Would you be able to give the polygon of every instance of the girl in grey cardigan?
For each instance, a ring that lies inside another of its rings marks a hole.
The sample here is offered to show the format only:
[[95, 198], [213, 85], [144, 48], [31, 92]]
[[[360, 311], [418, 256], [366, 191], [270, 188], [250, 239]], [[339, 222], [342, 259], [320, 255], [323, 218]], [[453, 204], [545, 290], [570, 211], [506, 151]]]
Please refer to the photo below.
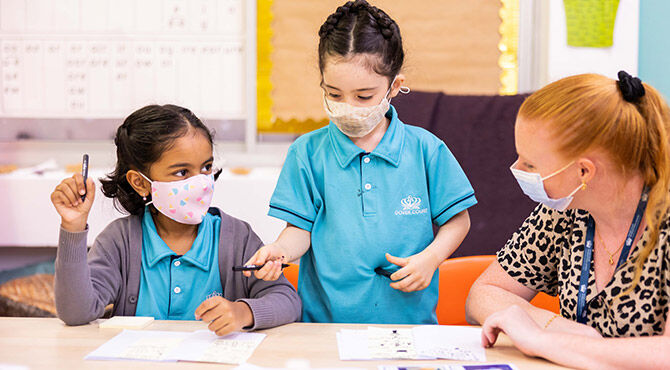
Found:
[[187, 109], [171, 105], [159, 106], [153, 105], [142, 108], [130, 115], [116, 132], [117, 162], [115, 170], [101, 180], [103, 193], [114, 200], [116, 207], [131, 215], [113, 221], [97, 238], [87, 255], [87, 218], [95, 197], [95, 183], [77, 174], [62, 181], [51, 194], [51, 199], [62, 220], [55, 269], [56, 307], [60, 318], [69, 325], [85, 324], [102, 316], [108, 304], [113, 304], [113, 315], [133, 315], [152, 316], [158, 319], [201, 319], [209, 323], [209, 329], [221, 336], [240, 329], [251, 330], [272, 327], [296, 321], [300, 318], [301, 302], [296, 292], [285, 278], [275, 281], [264, 281], [232, 271], [232, 266], [244, 264], [262, 246], [262, 242], [246, 223], [227, 215], [217, 208], [209, 208], [217, 174], [212, 171], [212, 135], [199, 119]]

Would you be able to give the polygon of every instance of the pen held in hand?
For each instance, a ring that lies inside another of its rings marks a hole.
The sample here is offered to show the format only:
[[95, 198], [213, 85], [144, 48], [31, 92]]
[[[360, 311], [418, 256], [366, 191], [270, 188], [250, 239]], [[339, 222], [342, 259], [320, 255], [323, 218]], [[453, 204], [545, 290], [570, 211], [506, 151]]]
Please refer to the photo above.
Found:
[[[265, 266], [265, 264], [261, 265], [251, 265], [233, 266], [232, 270], [237, 272], [244, 271], [255, 271], [259, 270]], [[289, 264], [282, 264], [282, 269], [286, 268], [290, 266]]]
[[86, 185], [88, 174], [89, 157], [88, 154], [84, 154], [83, 156], [82, 169], [82, 173], [84, 185], [84, 188], [85, 192], [81, 197], [82, 202], [85, 201], [86, 196], [87, 192], [87, 185]]

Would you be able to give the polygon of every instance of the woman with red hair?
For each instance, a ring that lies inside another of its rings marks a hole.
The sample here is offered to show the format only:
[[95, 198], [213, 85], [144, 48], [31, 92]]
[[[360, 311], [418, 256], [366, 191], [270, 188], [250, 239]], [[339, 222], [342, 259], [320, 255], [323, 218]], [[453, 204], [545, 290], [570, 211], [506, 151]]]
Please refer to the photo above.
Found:
[[[648, 368], [669, 366], [670, 360], [670, 332], [667, 318], [670, 304], [670, 213], [670, 155], [669, 138], [670, 112], [662, 97], [655, 89], [622, 71], [618, 81], [594, 74], [572, 76], [550, 84], [531, 95], [521, 106], [515, 127], [515, 142], [519, 158], [510, 168], [525, 194], [540, 204], [499, 252], [497, 258], [472, 287], [466, 305], [468, 321], [483, 324], [482, 344], [492, 346], [500, 332], [506, 333], [520, 350], [529, 355], [542, 357], [565, 366], [585, 368]], [[528, 303], [539, 291], [560, 297], [561, 315], [534, 307]]]

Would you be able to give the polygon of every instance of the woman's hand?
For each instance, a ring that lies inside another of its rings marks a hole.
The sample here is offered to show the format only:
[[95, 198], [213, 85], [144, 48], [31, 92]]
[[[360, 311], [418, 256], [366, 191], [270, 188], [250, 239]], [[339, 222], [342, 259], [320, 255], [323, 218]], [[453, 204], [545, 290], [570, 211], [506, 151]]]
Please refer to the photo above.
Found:
[[[86, 181], [86, 187], [84, 187], [84, 180], [82, 174], [76, 173], [72, 177], [64, 179], [54, 190], [51, 195], [51, 200], [56, 210], [61, 217], [61, 227], [66, 230], [72, 232], [85, 231], [88, 215], [93, 203], [95, 195], [95, 186], [94, 182], [90, 177]], [[83, 202], [81, 198], [85, 193], [86, 197]]]
[[386, 257], [389, 262], [401, 267], [398, 271], [394, 272], [390, 277], [394, 282], [389, 285], [393, 288], [405, 292], [410, 292], [422, 290], [429, 286], [435, 271], [443, 261], [439, 260], [427, 251], [424, 251], [406, 258], [401, 258], [393, 256], [387, 253]]
[[482, 327], [482, 346], [488, 348], [494, 345], [500, 332], [504, 332], [512, 341], [515, 346], [522, 352], [527, 355], [536, 357], [541, 355], [543, 346], [546, 342], [547, 332], [538, 326], [528, 313], [520, 307], [516, 305], [512, 305], [506, 309], [492, 314], [487, 318]]
[[196, 320], [201, 320], [209, 323], [208, 329], [219, 336], [223, 336], [235, 331], [239, 331], [243, 328], [252, 326], [254, 322], [253, 315], [249, 306], [243, 302], [231, 302], [220, 296], [215, 296], [202, 302], [195, 312], [195, 316]]
[[[244, 265], [266, 265], [262, 268], [254, 272], [254, 276], [258, 279], [269, 281], [277, 280], [282, 275], [282, 265], [286, 260], [286, 252], [276, 243], [272, 243], [259, 248], [253, 256]], [[251, 271], [244, 271], [243, 274], [247, 277], [251, 277]]]

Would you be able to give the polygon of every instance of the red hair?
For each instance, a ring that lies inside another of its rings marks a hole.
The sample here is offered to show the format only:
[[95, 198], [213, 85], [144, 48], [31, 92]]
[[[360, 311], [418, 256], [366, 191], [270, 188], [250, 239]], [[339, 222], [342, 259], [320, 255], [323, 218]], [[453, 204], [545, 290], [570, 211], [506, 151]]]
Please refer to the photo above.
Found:
[[616, 80], [595, 74], [582, 74], [561, 79], [546, 86], [529, 96], [520, 108], [519, 116], [546, 125], [557, 142], [557, 150], [567, 158], [575, 158], [592, 149], [598, 149], [606, 153], [620, 169], [625, 176], [639, 171], [645, 183], [650, 189], [648, 206], [644, 215], [650, 232], [650, 239], [637, 258], [634, 282], [624, 294], [630, 292], [639, 281], [643, 265], [651, 252], [658, 244], [659, 230], [670, 205], [670, 146], [668, 134], [670, 130], [670, 110], [661, 95], [651, 85], [643, 84], [646, 93], [635, 102], [625, 101]]

